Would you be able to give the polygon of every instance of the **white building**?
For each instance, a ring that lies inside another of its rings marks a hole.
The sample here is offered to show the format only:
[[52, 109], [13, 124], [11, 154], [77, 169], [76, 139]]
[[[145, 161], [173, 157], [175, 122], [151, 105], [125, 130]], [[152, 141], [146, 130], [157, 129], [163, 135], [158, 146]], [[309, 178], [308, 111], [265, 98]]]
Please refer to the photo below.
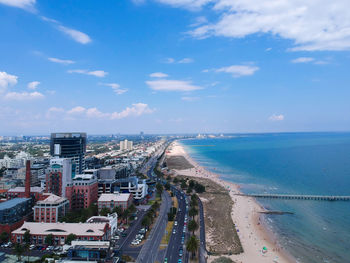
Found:
[[126, 138], [124, 141], [120, 141], [120, 150], [133, 150], [133, 143], [132, 141], [128, 141]]
[[111, 213], [113, 214], [109, 214], [106, 216], [94, 216], [89, 218], [86, 222], [89, 223], [108, 223], [110, 227], [111, 233], [113, 236], [116, 231], [117, 231], [118, 225], [118, 217], [117, 213]]

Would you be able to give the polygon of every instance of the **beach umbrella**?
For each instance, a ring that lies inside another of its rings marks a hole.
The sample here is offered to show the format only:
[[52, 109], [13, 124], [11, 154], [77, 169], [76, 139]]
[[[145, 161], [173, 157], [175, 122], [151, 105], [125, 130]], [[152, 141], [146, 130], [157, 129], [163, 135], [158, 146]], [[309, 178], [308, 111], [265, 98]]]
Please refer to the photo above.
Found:
[[262, 250], [263, 253], [266, 253], [267, 252], [267, 248], [264, 246]]

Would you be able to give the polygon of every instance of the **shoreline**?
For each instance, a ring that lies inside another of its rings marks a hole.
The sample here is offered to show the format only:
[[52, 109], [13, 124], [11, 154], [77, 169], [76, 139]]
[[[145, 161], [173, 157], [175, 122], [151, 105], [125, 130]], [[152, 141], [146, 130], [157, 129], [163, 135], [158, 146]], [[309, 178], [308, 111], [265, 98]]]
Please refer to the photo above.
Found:
[[[237, 255], [224, 255], [239, 263], [253, 263], [257, 262], [262, 263], [274, 262], [279, 263], [293, 263], [297, 262], [295, 258], [288, 253], [283, 247], [279, 245], [277, 236], [269, 229], [263, 215], [258, 212], [267, 211], [254, 199], [255, 198], [237, 195], [241, 193], [239, 185], [234, 183], [222, 180], [219, 174], [213, 173], [207, 170], [201, 166], [189, 156], [180, 142], [176, 141], [171, 144], [171, 149], [167, 154], [167, 156], [183, 156], [194, 168], [179, 170], [173, 169], [177, 174], [185, 176], [205, 178], [210, 180], [218, 184], [227, 189], [234, 204], [231, 213], [232, 222], [236, 225], [237, 233], [240, 239], [244, 252]], [[263, 254], [261, 249], [265, 246], [268, 250], [268, 253]], [[210, 262], [217, 257], [211, 256], [207, 261]], [[208, 232], [206, 229], [206, 237]]]

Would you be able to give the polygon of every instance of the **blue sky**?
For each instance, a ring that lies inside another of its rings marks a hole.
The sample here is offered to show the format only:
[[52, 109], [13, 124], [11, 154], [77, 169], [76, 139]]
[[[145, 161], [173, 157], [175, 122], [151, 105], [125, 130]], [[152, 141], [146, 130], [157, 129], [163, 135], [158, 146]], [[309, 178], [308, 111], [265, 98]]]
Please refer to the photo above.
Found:
[[313, 0], [307, 1], [291, 0], [271, 2], [267, 0], [165, 0], [104, 1], [90, 0], [78, 1], [0, 0], [0, 134], [45, 134], [56, 131], [85, 131], [91, 134], [136, 133], [143, 131], [147, 133], [260, 132], [307, 131], [348, 131], [350, 127], [349, 103], [350, 33], [350, 3], [345, 0]]

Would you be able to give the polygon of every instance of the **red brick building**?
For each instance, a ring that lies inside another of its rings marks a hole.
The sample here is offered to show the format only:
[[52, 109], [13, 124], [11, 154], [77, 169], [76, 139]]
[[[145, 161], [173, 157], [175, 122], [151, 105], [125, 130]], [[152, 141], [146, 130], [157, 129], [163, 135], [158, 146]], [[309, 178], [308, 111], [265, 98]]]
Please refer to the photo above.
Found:
[[69, 234], [75, 234], [78, 240], [94, 241], [101, 240], [110, 240], [110, 229], [108, 223], [48, 223], [28, 222], [24, 222], [24, 224], [19, 228], [13, 231], [11, 235], [11, 239], [13, 243], [22, 243], [24, 234], [28, 229], [30, 234], [31, 244], [41, 245], [45, 243], [45, 239], [49, 234], [53, 235], [55, 245], [61, 245], [65, 244], [66, 239]]
[[55, 223], [57, 222], [68, 212], [69, 208], [69, 202], [67, 198], [61, 197], [55, 195], [50, 193], [43, 194], [46, 198], [44, 200], [38, 201], [35, 205], [33, 209], [34, 211], [34, 221], [36, 222]]
[[128, 193], [112, 193], [108, 194], [101, 194], [101, 195], [98, 200], [98, 209], [100, 212], [102, 208], [107, 208], [111, 211], [116, 207], [120, 207], [124, 210], [128, 208], [132, 203], [133, 202], [133, 198], [132, 194]]

